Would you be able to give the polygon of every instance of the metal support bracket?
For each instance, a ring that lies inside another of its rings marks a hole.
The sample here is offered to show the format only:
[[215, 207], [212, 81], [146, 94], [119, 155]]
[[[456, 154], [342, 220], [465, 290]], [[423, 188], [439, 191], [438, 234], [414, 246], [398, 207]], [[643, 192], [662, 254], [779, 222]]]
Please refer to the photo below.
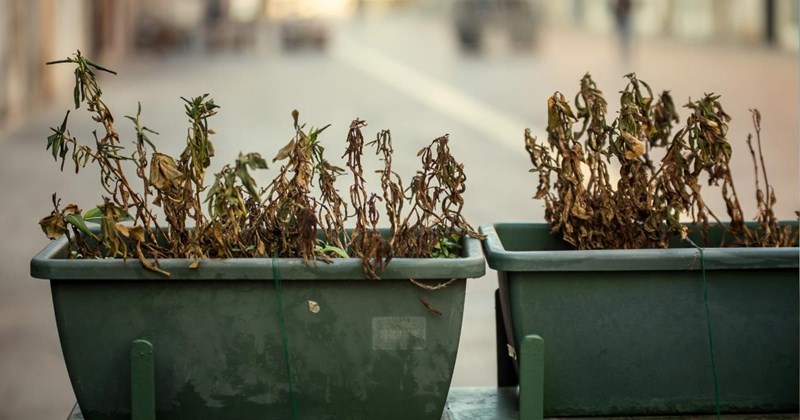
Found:
[[136, 340], [132, 342], [131, 353], [131, 420], [155, 420], [155, 391], [153, 346], [149, 341], [143, 340]]
[[543, 402], [544, 368], [545, 356], [543, 339], [537, 335], [528, 335], [523, 340], [520, 347], [520, 373], [519, 377], [520, 387], [519, 396], [520, 420], [539, 420], [543, 419]]

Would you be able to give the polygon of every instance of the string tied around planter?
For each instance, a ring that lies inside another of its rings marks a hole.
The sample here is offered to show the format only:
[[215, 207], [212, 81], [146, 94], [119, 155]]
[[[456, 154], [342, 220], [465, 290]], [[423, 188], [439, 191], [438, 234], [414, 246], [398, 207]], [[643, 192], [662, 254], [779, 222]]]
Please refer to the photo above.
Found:
[[292, 374], [290, 362], [290, 356], [289, 352], [287, 331], [282, 300], [281, 280], [279, 270], [277, 263], [277, 255], [273, 255], [271, 260], [272, 270], [275, 287], [275, 291], [280, 331], [284, 353], [284, 357], [286, 364], [286, 371], [291, 408], [292, 418], [294, 420], [298, 419], [296, 398], [293, 387]]
[[704, 248], [699, 246], [689, 238], [685, 237], [684, 239], [697, 249], [700, 256], [703, 291], [703, 297], [706, 319], [709, 347], [714, 387], [716, 416], [718, 420], [720, 417], [720, 397], [719, 386], [713, 340], [712, 329], [708, 299], [708, 283], [706, 273], [706, 268], [704, 254]]

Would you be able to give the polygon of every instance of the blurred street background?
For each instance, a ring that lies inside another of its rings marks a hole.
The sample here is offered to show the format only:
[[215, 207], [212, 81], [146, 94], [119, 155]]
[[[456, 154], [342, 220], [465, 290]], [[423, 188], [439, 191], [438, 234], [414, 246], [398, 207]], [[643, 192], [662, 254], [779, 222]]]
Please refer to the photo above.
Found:
[[[658, 92], [668, 89], [679, 106], [706, 93], [717, 92], [732, 119], [729, 138], [734, 147], [734, 176], [748, 216], [755, 215], [753, 169], [745, 141], [752, 128], [749, 108], [758, 108], [762, 115], [764, 154], [778, 199], [777, 216], [790, 220], [800, 205], [798, 182], [798, 1], [788, 0], [561, 0], [173, 0], [0, 0], [0, 348], [0, 419], [57, 419], [66, 417], [74, 401], [58, 340], [48, 282], [29, 278], [29, 259], [48, 242], [36, 222], [50, 212], [52, 192], [86, 210], [100, 202], [96, 173], [87, 170], [79, 175], [60, 171], [45, 148], [49, 127], [59, 124], [72, 102], [72, 74], [69, 66], [45, 66], [44, 62], [63, 58], [77, 51], [119, 72], [119, 76], [102, 76], [103, 91], [125, 142], [132, 141], [133, 127], [121, 116], [134, 114], [140, 101], [143, 124], [160, 133], [154, 139], [160, 150], [175, 155], [183, 149], [187, 124], [180, 98], [209, 93], [222, 108], [211, 121], [217, 155], [211, 168], [214, 172], [243, 152], [258, 152], [269, 159], [292, 137], [291, 110], [299, 109], [301, 120], [313, 126], [333, 125], [322, 137], [333, 156], [342, 151], [350, 120], [366, 119], [368, 139], [382, 129], [392, 130], [396, 170], [406, 179], [417, 169], [416, 152], [436, 137], [449, 133], [453, 155], [465, 164], [468, 178], [465, 216], [474, 225], [496, 221], [543, 221], [543, 204], [532, 199], [537, 183], [523, 144], [525, 127], [544, 137], [547, 98], [558, 90], [571, 99], [578, 90], [580, 77], [590, 71], [615, 113], [626, 73], [635, 72]], [[469, 281], [463, 331], [453, 386], [495, 386], [494, 272], [488, 270], [485, 278]], [[84, 111], [71, 115], [72, 133], [87, 141], [94, 127]], [[263, 173], [262, 185], [275, 172]]]

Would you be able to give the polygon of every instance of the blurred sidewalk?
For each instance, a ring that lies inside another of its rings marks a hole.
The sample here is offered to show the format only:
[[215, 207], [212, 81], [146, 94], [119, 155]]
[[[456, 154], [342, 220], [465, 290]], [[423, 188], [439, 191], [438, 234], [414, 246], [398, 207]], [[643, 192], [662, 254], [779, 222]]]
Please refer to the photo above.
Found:
[[[456, 45], [454, 31], [446, 15], [407, 13], [349, 20], [337, 25], [330, 51], [282, 51], [269, 37], [260, 50], [202, 55], [183, 54], [137, 57], [116, 68], [121, 75], [103, 80], [104, 91], [124, 136], [131, 135], [130, 125], [121, 116], [135, 114], [137, 101], [142, 101], [144, 124], [162, 134], [156, 138], [160, 150], [178, 154], [184, 141], [186, 124], [179, 97], [209, 92], [222, 107], [210, 125], [217, 131], [214, 170], [235, 158], [239, 151], [259, 151], [268, 158], [291, 137], [290, 110], [298, 108], [303, 121], [316, 126], [332, 123], [323, 140], [334, 148], [343, 143], [349, 122], [357, 116], [369, 122], [367, 137], [386, 127], [392, 130], [396, 150], [395, 165], [401, 175], [410, 176], [416, 168], [415, 152], [439, 135], [450, 133], [454, 155], [465, 163], [468, 180], [466, 216], [474, 225], [499, 220], [543, 220], [542, 204], [531, 199], [536, 184], [523, 148], [523, 129], [528, 126], [541, 130], [546, 124], [546, 99], [557, 89], [572, 98], [584, 73], [590, 71], [610, 101], [624, 87], [622, 75], [633, 70], [657, 91], [668, 87], [679, 105], [706, 92], [718, 92], [733, 120], [730, 133], [737, 159], [734, 163], [740, 196], [752, 196], [752, 168], [744, 141], [750, 129], [749, 107], [759, 108], [763, 116], [764, 151], [778, 198], [778, 216], [789, 219], [798, 207], [798, 55], [762, 48], [715, 44], [696, 45], [662, 39], [635, 39], [630, 64], [621, 62], [614, 39], [585, 32], [545, 29], [535, 50], [521, 54], [506, 47], [501, 37], [490, 33], [487, 52], [479, 55], [461, 53]], [[49, 213], [51, 192], [86, 209], [99, 202], [95, 173], [60, 173], [44, 146], [49, 126], [59, 124], [71, 100], [67, 94], [14, 129], [0, 133], [0, 189], [4, 196], [0, 219], [6, 235], [0, 249], [0, 419], [54, 419], [65, 417], [74, 401], [61, 354], [47, 281], [28, 278], [28, 260], [47, 243], [36, 222]], [[463, 333], [453, 386], [494, 386], [494, 304], [495, 274], [490, 270], [485, 278], [469, 282]], [[82, 112], [71, 116], [73, 134], [89, 138], [92, 128]], [[63, 65], [46, 71], [70, 72]]]

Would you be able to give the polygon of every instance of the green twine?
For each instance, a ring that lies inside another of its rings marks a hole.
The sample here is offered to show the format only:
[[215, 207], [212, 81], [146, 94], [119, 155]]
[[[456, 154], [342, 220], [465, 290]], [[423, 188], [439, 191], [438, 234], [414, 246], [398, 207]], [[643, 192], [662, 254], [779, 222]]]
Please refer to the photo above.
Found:
[[706, 269], [704, 255], [704, 249], [696, 244], [690, 239], [686, 237], [686, 240], [698, 250], [700, 255], [701, 266], [703, 286], [703, 295], [706, 319], [707, 323], [707, 330], [710, 356], [711, 360], [713, 380], [714, 384], [716, 414], [718, 420], [720, 417], [720, 397], [716, 363], [712, 332], [712, 326], [710, 316], [710, 312], [708, 300], [708, 284], [706, 274]]
[[298, 420], [296, 399], [293, 388], [292, 377], [288, 344], [287, 331], [284, 314], [281, 290], [281, 282], [277, 262], [277, 256], [273, 256], [272, 261], [272, 269], [276, 292], [276, 300], [278, 308], [278, 315], [281, 335], [283, 343], [284, 352], [284, 356], [286, 363], [286, 369], [290, 399], [292, 414], [292, 419]]

